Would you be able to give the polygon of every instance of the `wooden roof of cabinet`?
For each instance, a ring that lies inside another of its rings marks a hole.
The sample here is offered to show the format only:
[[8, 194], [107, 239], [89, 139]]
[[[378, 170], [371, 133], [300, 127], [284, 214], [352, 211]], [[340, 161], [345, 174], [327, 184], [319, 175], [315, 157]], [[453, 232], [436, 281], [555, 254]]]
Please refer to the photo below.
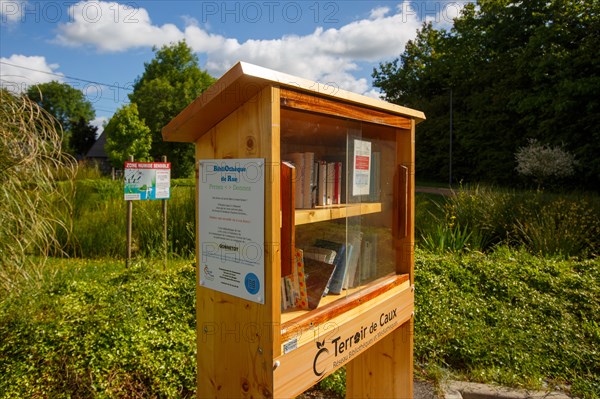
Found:
[[[383, 118], [391, 116], [403, 117], [419, 123], [425, 119], [424, 113], [418, 111], [340, 89], [333, 85], [326, 85], [272, 70], [244, 62], [239, 62], [226, 73], [213, 85], [203, 93], [162, 129], [162, 133], [164, 141], [185, 142], [194, 142], [224, 118], [269, 85], [290, 89], [288, 93], [296, 91], [314, 95], [325, 100], [332, 100], [344, 103], [358, 113], [353, 119], [363, 120], [370, 109], [379, 123], [386, 124]], [[288, 94], [285, 101], [301, 101]], [[334, 103], [326, 101], [319, 105]], [[303, 104], [295, 104], [297, 108]], [[380, 119], [377, 114], [381, 115]]]

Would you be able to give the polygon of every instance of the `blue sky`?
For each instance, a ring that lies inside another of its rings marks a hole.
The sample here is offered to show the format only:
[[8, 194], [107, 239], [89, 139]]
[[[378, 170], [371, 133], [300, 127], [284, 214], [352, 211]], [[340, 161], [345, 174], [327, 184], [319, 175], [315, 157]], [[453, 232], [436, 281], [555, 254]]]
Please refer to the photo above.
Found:
[[23, 91], [33, 84], [57, 80], [68, 83], [82, 90], [95, 107], [98, 125], [109, 119], [115, 110], [126, 103], [131, 83], [144, 72], [144, 64], [153, 58], [152, 48], [185, 39], [199, 57], [201, 67], [217, 78], [238, 61], [244, 61], [371, 96], [379, 95], [372, 87], [371, 72], [379, 63], [396, 58], [424, 21], [430, 20], [439, 27], [450, 28], [464, 1], [183, 1], [156, 0], [152, 1], [48, 1], [0, 0], [0, 85], [14, 91]]

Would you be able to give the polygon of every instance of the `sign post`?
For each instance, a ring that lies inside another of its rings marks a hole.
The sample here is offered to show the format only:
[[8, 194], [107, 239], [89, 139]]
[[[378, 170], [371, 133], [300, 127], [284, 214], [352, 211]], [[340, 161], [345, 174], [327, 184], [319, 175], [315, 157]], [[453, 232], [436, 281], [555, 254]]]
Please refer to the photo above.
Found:
[[[167, 245], [166, 240], [167, 233], [166, 228], [166, 200], [170, 198], [170, 173], [171, 165], [167, 162], [133, 162], [133, 156], [129, 156], [128, 161], [124, 163], [124, 198], [127, 202], [127, 243], [126, 266], [128, 268], [131, 258], [132, 226], [132, 201], [137, 200], [163, 200], [163, 228], [164, 240], [163, 245], [166, 267], [166, 249]], [[163, 155], [163, 161], [167, 159]]]

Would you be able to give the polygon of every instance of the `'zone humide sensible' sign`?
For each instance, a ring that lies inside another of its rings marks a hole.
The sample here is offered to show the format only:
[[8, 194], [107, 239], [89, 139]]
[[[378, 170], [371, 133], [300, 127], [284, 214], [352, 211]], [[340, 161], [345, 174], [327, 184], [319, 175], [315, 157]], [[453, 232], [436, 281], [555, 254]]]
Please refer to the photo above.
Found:
[[170, 198], [170, 172], [171, 164], [168, 162], [124, 162], [124, 200], [162, 200]]

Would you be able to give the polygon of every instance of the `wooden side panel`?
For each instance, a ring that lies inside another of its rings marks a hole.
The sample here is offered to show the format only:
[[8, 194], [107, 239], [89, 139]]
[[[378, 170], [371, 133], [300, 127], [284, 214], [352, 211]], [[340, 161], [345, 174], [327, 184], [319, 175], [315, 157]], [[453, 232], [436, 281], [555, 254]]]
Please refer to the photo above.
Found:
[[[280, 260], [279, 237], [280, 226], [279, 114], [279, 92], [277, 88], [267, 87], [210, 130], [196, 142], [196, 159], [247, 158], [266, 158], [265, 179], [265, 305], [259, 304], [201, 287], [196, 282], [197, 336], [197, 398], [243, 398], [272, 397], [273, 378], [272, 359], [280, 353], [279, 315], [280, 297], [277, 283], [280, 278]], [[197, 242], [197, 257], [199, 260], [199, 251]]]
[[401, 180], [407, 192], [402, 199], [395, 198], [396, 203], [400, 206], [406, 207], [403, 209], [398, 209], [398, 212], [405, 212], [405, 234], [398, 233], [395, 238], [396, 243], [397, 265], [397, 272], [402, 274], [409, 273], [411, 284], [414, 283], [414, 203], [415, 181], [415, 121], [413, 120], [410, 130], [398, 130], [398, 141], [397, 154], [398, 162], [397, 173], [405, 175]]
[[283, 161], [281, 164], [281, 254], [281, 276], [287, 276], [292, 274], [292, 265], [295, 260], [295, 211], [294, 207], [295, 201], [295, 190], [296, 172], [295, 167], [291, 164]]
[[411, 119], [391, 113], [339, 101], [334, 101], [321, 97], [307, 94], [291, 90], [281, 89], [281, 106], [300, 110], [309, 111], [362, 121], [408, 129], [410, 128]]

